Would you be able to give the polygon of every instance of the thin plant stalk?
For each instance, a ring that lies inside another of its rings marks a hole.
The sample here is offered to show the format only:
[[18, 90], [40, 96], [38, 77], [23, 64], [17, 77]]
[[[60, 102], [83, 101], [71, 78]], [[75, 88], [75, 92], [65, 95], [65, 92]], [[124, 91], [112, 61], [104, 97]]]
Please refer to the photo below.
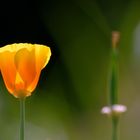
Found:
[[25, 133], [24, 135], [25, 131], [24, 133], [25, 127], [25, 98], [21, 98], [20, 101], [20, 140], [24, 140], [24, 137]]
[[[110, 90], [110, 104], [112, 109], [112, 106], [118, 103], [118, 90], [117, 92], [118, 88], [118, 72], [117, 67], [118, 69], [117, 65], [117, 61], [118, 57], [117, 59], [118, 56], [116, 48], [113, 48], [112, 51], [112, 56], [111, 60], [112, 58], [111, 71], [111, 75]], [[118, 129], [119, 117], [117, 116], [113, 116], [112, 114], [112, 140], [118, 140], [119, 138], [118, 131], [119, 127]]]
[[118, 103], [118, 93], [117, 95], [118, 91], [118, 65], [117, 67], [118, 63], [117, 65], [118, 54], [116, 48], [113, 48], [111, 54], [111, 72], [110, 87], [110, 104], [111, 106]]
[[119, 125], [118, 127], [119, 123], [119, 118], [113, 117], [112, 120], [112, 140], [118, 140], [119, 138], [119, 132], [118, 134], [119, 127], [118, 129]]
[[112, 128], [112, 135], [111, 140], [119, 140], [119, 123], [120, 115], [126, 111], [127, 109], [127, 107], [123, 105], [119, 104], [118, 103], [118, 53], [117, 46], [120, 36], [119, 32], [115, 31], [113, 32], [112, 33], [112, 41], [111, 58], [110, 71], [109, 75], [110, 73], [109, 86], [109, 106], [106, 106], [102, 108], [101, 113], [108, 115], [110, 118], [111, 116]]
[[[117, 44], [119, 40], [119, 33], [117, 32], [113, 32], [112, 35], [112, 45], [111, 60], [112, 61], [111, 64], [111, 72], [110, 87], [110, 105], [112, 109], [113, 105], [119, 104], [118, 103], [118, 59]], [[118, 140], [119, 138], [118, 132], [119, 128], [118, 129], [119, 120], [119, 116], [114, 116], [114, 114], [112, 114], [112, 140]], [[113, 113], [113, 110], [112, 111]]]

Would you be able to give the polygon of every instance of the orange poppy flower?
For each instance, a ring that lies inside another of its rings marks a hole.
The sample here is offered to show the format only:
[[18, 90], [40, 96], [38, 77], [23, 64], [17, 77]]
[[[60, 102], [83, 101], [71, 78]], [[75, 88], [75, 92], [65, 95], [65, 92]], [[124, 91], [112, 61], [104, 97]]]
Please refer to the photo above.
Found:
[[35, 44], [21, 43], [16, 44], [15, 42], [15, 44], [7, 45], [1, 48], [0, 49], [0, 67], [3, 79], [7, 89], [11, 94], [18, 98], [24, 98], [31, 95], [31, 94], [36, 87], [36, 86], [38, 82], [41, 71], [47, 64], [49, 60], [51, 55], [51, 51], [49, 47], [42, 45]]

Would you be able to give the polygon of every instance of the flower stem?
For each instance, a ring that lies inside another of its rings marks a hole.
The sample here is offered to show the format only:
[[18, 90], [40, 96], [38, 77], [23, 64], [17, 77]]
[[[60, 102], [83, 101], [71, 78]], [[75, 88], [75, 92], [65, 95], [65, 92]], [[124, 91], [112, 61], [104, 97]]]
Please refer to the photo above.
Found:
[[111, 106], [115, 104], [117, 104], [118, 100], [118, 95], [117, 94], [118, 90], [117, 92], [118, 84], [118, 72], [116, 71], [118, 71], [117, 67], [118, 69], [117, 64], [117, 58], [118, 56], [116, 48], [114, 48], [113, 47], [112, 52], [111, 56], [112, 54], [111, 58], [112, 56], [111, 61], [112, 61], [111, 64], [111, 72], [110, 87], [110, 104]]
[[24, 134], [25, 120], [25, 98], [21, 98], [20, 101], [20, 140], [24, 140]]
[[[116, 48], [112, 48], [112, 56], [111, 60], [112, 58], [111, 70], [111, 74], [110, 89], [110, 103], [111, 109], [113, 105], [118, 104], [118, 65], [117, 63], [118, 59], [117, 61], [118, 57], [118, 53]], [[118, 126], [119, 120], [119, 116], [114, 116], [112, 113], [112, 140], [118, 140], [118, 128], [119, 130]]]
[[119, 118], [113, 117], [112, 120], [112, 140], [118, 140], [119, 138], [118, 132], [118, 128]]

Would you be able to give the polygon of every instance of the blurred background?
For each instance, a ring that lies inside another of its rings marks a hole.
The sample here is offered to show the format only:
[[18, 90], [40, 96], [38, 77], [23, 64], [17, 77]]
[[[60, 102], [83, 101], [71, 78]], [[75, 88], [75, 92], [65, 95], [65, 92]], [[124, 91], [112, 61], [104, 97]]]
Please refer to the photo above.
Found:
[[[0, 1], [0, 46], [21, 42], [37, 43], [50, 46], [52, 51], [52, 56], [50, 62], [42, 72], [40, 78], [38, 85], [32, 96], [27, 98], [26, 103], [26, 140], [111, 140], [111, 119], [101, 114], [100, 111], [103, 106], [108, 105], [108, 82], [110, 57], [111, 43], [111, 32], [115, 30], [120, 31], [121, 37], [119, 47], [119, 103], [128, 106], [128, 111], [121, 116], [120, 125], [120, 140], [136, 140], [140, 139], [140, 110], [139, 112], [140, 104], [140, 72], [140, 2], [137, 0], [79, 0], [28, 0], [10, 1], [6, 0], [4, 1]], [[0, 140], [19, 140], [19, 101], [8, 93], [1, 77], [0, 84]]]

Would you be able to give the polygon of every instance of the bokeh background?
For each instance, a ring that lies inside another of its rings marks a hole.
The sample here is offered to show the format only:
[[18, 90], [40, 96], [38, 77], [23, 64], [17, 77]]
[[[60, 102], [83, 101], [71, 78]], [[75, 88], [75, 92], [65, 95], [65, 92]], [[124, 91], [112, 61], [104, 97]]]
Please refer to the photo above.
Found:
[[[128, 111], [120, 118], [120, 136], [121, 140], [140, 140], [140, 134], [140, 72], [140, 2], [137, 0], [81, 0], [38, 0], [11, 1], [5, 0], [0, 2], [0, 46], [1, 46], [17, 42], [26, 42], [44, 44], [50, 46], [52, 51], [52, 56], [50, 62], [42, 72], [38, 85], [32, 96], [27, 98], [26, 103], [26, 140], [111, 140], [111, 119], [101, 114], [100, 111], [102, 107], [108, 104], [108, 83], [110, 56], [111, 44], [111, 32], [115, 30], [120, 31], [121, 35], [119, 46], [119, 103], [122, 104], [127, 105]], [[2, 78], [0, 78], [0, 140], [19, 140], [19, 101], [8, 93], [3, 82]]]

